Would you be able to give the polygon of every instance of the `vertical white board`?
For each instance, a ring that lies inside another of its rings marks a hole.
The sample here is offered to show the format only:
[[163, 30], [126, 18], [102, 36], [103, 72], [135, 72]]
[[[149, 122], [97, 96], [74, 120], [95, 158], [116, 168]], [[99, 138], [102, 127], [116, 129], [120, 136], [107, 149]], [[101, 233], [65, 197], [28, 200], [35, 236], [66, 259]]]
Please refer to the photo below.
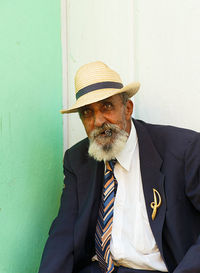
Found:
[[141, 83], [141, 89], [139, 94], [136, 98], [136, 117], [153, 123], [172, 124], [181, 127], [189, 128], [200, 131], [200, 79], [199, 75], [200, 71], [200, 33], [199, 29], [200, 23], [200, 1], [196, 0], [154, 0], [150, 1], [142, 0], [136, 0], [134, 8], [134, 18], [135, 26], [134, 30], [135, 36], [135, 70], [136, 76]]

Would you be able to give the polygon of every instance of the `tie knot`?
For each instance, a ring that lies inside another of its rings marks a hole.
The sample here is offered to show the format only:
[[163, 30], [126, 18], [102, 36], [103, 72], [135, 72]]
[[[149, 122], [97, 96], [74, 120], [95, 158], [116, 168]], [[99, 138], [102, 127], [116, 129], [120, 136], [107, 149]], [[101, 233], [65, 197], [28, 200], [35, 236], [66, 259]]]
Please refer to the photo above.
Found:
[[117, 160], [116, 159], [112, 159], [114, 160], [106, 161], [106, 169], [113, 172], [115, 164], [116, 164]]

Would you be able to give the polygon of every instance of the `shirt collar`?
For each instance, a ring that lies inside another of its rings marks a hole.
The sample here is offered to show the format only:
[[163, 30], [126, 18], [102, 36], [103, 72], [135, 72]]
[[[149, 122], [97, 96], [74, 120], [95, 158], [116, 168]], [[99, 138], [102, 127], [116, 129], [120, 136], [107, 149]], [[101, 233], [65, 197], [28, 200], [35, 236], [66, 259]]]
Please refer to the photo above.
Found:
[[133, 121], [131, 123], [131, 129], [130, 134], [128, 138], [124, 148], [123, 149], [116, 158], [120, 165], [128, 171], [130, 170], [131, 162], [132, 157], [135, 150], [138, 139], [137, 140], [137, 135], [135, 127]]

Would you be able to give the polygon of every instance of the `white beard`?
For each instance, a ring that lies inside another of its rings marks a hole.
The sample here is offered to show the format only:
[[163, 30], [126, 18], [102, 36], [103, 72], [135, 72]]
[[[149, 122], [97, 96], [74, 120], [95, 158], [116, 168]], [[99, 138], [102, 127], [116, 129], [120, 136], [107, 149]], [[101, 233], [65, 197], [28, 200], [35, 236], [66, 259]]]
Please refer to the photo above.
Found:
[[[103, 126], [97, 129], [94, 129], [90, 136], [90, 143], [88, 151], [89, 155], [98, 161], [108, 161], [116, 158], [117, 155], [121, 152], [125, 145], [128, 138], [128, 134], [126, 131], [122, 130], [117, 126], [112, 124], [104, 124]], [[107, 129], [111, 131], [111, 135], [102, 135]]]

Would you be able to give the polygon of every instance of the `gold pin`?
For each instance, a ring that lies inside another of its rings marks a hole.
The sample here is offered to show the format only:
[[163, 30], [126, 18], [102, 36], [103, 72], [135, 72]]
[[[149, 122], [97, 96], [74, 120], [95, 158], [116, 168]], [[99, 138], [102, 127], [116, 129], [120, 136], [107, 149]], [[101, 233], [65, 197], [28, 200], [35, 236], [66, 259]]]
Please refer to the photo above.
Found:
[[[157, 210], [161, 205], [161, 197], [158, 191], [157, 190], [153, 188], [153, 194], [154, 200], [155, 201], [151, 202], [151, 208], [153, 209], [152, 216], [152, 220], [154, 220], [156, 216]], [[158, 195], [158, 199], [157, 201], [157, 197]]]

